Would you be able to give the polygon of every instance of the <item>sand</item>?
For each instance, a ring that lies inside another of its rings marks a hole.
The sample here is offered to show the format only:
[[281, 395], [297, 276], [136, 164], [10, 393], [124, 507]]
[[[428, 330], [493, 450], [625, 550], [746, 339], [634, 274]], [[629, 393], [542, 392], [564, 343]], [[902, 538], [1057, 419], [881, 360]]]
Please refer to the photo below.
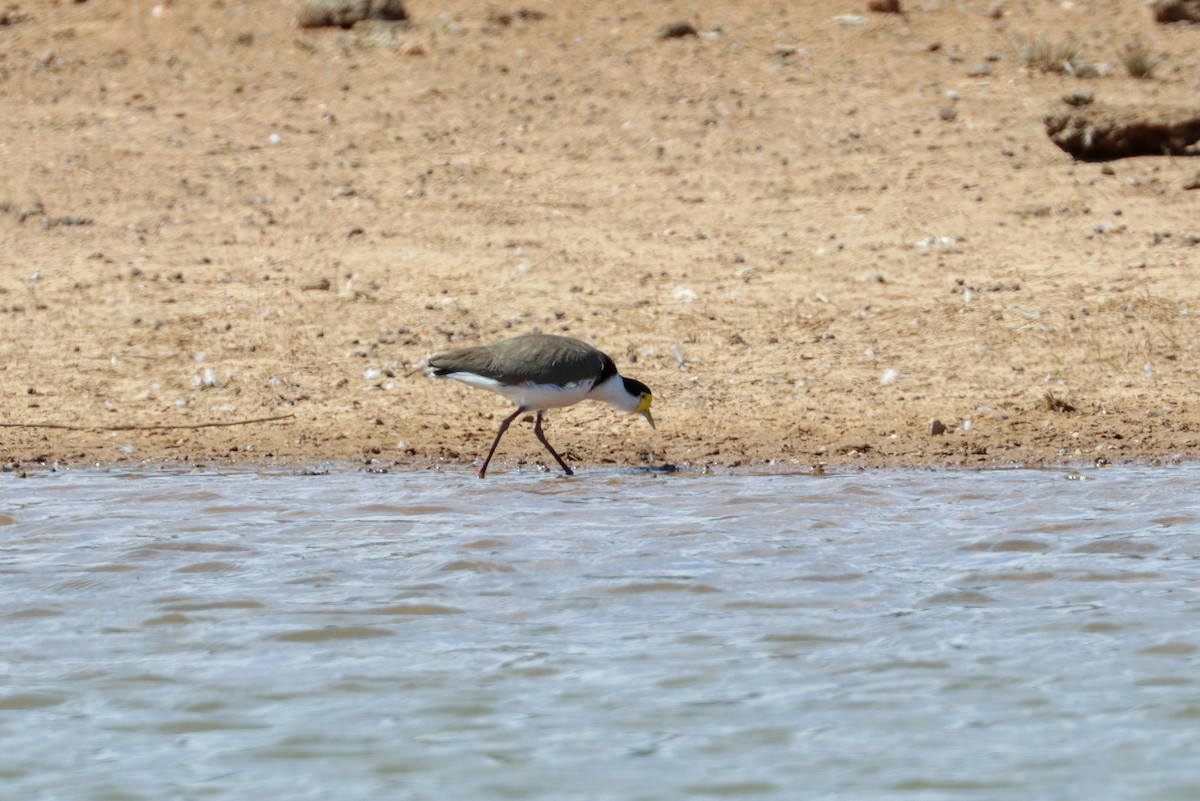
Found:
[[[477, 466], [509, 404], [497, 395], [426, 378], [418, 365], [431, 352], [537, 330], [589, 340], [654, 390], [657, 429], [594, 402], [549, 414], [546, 435], [568, 459], [582, 466], [815, 469], [1163, 463], [1196, 458], [1200, 437], [1196, 266], [1200, 263], [1200, 159], [1167, 155], [1078, 163], [1048, 140], [1042, 117], [1073, 92], [1119, 106], [1188, 108], [1200, 105], [1200, 25], [1157, 25], [1142, 3], [905, 2], [903, 16], [835, 2], [408, 2], [409, 23], [363, 22], [350, 29], [296, 27], [297, 2], [19, 0], [0, 16], [0, 454], [6, 469], [100, 465]], [[489, 477], [550, 461], [524, 420], [507, 433]], [[1070, 41], [1077, 51], [1069, 72], [1043, 71], [1025, 57], [1032, 46]], [[1138, 39], [1160, 60], [1150, 79], [1128, 77], [1121, 52]], [[673, 22], [690, 22], [700, 35], [659, 39], [656, 32]]]

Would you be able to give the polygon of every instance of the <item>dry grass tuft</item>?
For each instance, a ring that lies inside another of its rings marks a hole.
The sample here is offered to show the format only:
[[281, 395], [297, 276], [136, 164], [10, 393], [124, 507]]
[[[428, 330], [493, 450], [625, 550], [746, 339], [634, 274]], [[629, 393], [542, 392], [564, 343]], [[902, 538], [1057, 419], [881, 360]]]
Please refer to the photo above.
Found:
[[1079, 65], [1079, 46], [1071, 37], [1059, 42], [1053, 42], [1045, 38], [1039, 37], [1028, 41], [1021, 40], [1017, 48], [1018, 61], [1026, 67], [1035, 68], [1047, 73], [1068, 74], [1077, 74]]
[[1043, 402], [1044, 406], [1048, 411], [1062, 413], [1072, 413], [1077, 411], [1077, 407], [1064, 400], [1057, 397], [1050, 391], [1046, 391], [1043, 397]]
[[1141, 38], [1136, 38], [1125, 45], [1121, 52], [1121, 61], [1130, 77], [1140, 79], [1150, 79], [1161, 62], [1161, 58], [1155, 56], [1146, 43]]

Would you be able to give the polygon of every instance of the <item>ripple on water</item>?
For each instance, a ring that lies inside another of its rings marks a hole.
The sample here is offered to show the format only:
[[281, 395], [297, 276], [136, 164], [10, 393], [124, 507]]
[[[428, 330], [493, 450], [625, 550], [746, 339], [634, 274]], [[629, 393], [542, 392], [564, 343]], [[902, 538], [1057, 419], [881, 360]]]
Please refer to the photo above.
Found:
[[65, 609], [60, 609], [40, 607], [30, 607], [28, 608], [17, 608], [5, 613], [4, 618], [11, 620], [34, 619], [56, 617], [67, 613]]
[[264, 609], [265, 605], [260, 601], [248, 599], [212, 600], [193, 601], [170, 598], [155, 602], [162, 608], [180, 612], [192, 612], [216, 610], [257, 610]]
[[1041, 541], [1026, 539], [1004, 539], [999, 541], [987, 541], [972, 543], [963, 547], [964, 550], [1007, 552], [1045, 552], [1053, 549], [1051, 545]]
[[1112, 538], [1090, 542], [1071, 548], [1072, 552], [1090, 554], [1112, 554], [1135, 555], [1154, 553], [1162, 549], [1159, 545], [1139, 539], [1125, 538]]
[[278, 635], [274, 639], [285, 642], [320, 643], [337, 640], [354, 640], [393, 636], [394, 632], [382, 628], [366, 626], [329, 626], [325, 627], [286, 632]]
[[359, 614], [364, 614], [401, 617], [406, 616], [450, 615], [463, 614], [464, 610], [459, 608], [435, 604], [395, 604], [382, 607], [370, 608], [359, 610]]
[[65, 695], [38, 693], [16, 693], [5, 695], [0, 695], [0, 710], [9, 711], [19, 711], [54, 707], [64, 703], [67, 699]]

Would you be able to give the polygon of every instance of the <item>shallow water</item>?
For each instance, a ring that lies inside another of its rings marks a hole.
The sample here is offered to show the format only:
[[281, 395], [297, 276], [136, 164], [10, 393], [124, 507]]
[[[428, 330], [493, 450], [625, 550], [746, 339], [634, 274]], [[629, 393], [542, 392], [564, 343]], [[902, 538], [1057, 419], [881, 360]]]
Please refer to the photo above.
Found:
[[465, 471], [326, 475], [45, 473], [25, 479], [0, 474], [0, 784], [13, 799], [856, 799], [1196, 799], [1200, 789], [1200, 466], [1069, 471], [702, 476], [590, 471], [576, 477], [498, 472], [482, 483]]

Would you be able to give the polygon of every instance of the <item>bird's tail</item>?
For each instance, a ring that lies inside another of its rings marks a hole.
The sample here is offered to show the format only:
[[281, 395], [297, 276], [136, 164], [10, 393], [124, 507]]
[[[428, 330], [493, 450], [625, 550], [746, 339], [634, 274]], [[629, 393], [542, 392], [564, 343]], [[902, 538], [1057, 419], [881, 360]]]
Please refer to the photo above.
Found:
[[450, 371], [442, 367], [436, 366], [432, 363], [438, 354], [431, 354], [410, 365], [414, 371], [419, 371], [424, 373], [431, 378], [440, 378], [446, 376]]

